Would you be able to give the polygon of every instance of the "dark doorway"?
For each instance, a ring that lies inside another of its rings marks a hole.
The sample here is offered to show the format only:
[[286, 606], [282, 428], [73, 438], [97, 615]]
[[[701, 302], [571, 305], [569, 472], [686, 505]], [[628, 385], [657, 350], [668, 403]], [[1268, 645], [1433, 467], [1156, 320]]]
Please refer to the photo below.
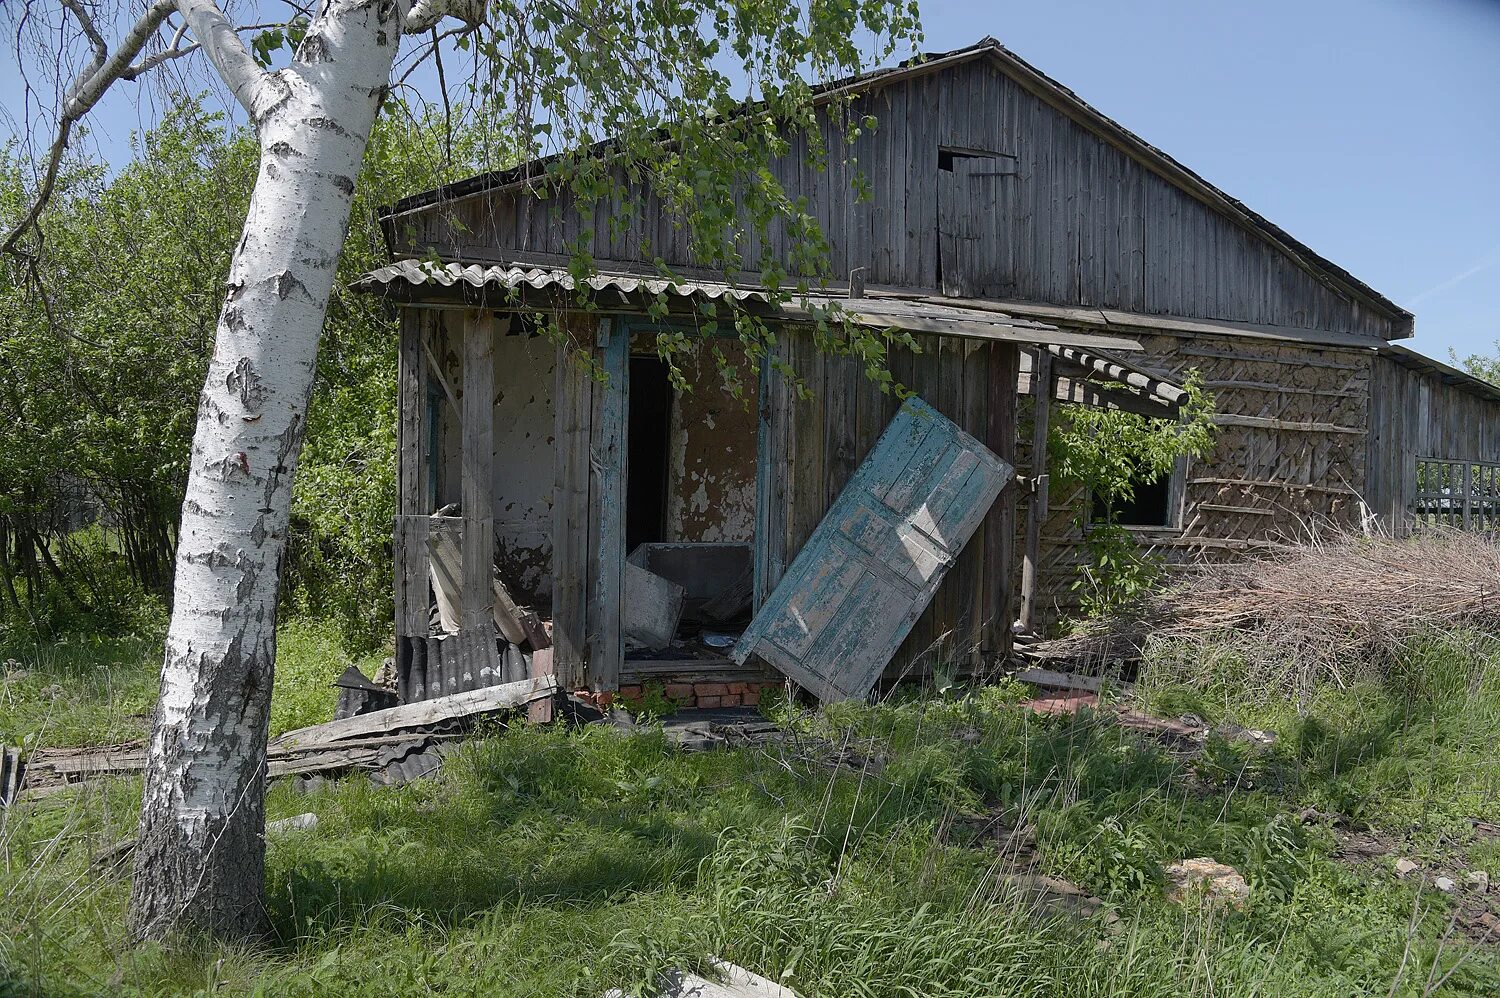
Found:
[[664, 540], [667, 505], [668, 455], [672, 395], [666, 364], [657, 357], [631, 357], [629, 371], [628, 455], [626, 509], [626, 553], [643, 543]]

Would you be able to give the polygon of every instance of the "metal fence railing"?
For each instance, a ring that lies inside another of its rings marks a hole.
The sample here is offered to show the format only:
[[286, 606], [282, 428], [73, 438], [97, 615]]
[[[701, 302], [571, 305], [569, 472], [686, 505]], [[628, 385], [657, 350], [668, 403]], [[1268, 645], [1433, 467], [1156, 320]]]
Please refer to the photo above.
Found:
[[1416, 469], [1416, 483], [1413, 512], [1417, 526], [1442, 526], [1480, 532], [1500, 532], [1500, 464], [1436, 459], [1418, 459]]

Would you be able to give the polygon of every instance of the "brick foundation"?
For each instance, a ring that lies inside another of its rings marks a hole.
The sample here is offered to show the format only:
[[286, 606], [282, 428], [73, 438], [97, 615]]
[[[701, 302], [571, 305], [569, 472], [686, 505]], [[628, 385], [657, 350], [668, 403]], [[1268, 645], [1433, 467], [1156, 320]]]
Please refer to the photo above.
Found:
[[[679, 709], [708, 709], [720, 707], [758, 706], [763, 696], [780, 688], [772, 684], [737, 682], [728, 683], [701, 682], [697, 683], [669, 683], [654, 687], [664, 696], [675, 703]], [[619, 701], [640, 701], [646, 694], [646, 688], [641, 685], [623, 685], [616, 691], [603, 691], [575, 690], [572, 695], [605, 711]]]

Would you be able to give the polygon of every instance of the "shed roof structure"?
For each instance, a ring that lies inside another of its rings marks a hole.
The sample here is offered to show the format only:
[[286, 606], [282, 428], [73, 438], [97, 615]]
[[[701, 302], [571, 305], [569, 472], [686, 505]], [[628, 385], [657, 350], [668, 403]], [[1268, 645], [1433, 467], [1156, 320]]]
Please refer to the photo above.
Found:
[[[1391, 321], [1389, 339], [1412, 336], [1413, 314], [1161, 150], [1090, 105], [1071, 90], [1012, 52], [988, 35], [972, 45], [946, 52], [921, 54], [896, 66], [823, 84], [814, 91], [819, 103], [852, 93], [868, 94], [893, 85], [978, 61], [988, 62], [1037, 98], [1178, 189], [1256, 237], [1342, 297], [1353, 298]], [[492, 171], [405, 197], [383, 214], [388, 224], [401, 217], [434, 207], [534, 185], [544, 177], [549, 164], [560, 157], [550, 155], [508, 169]], [[608, 151], [607, 140], [596, 147], [601, 154]]]

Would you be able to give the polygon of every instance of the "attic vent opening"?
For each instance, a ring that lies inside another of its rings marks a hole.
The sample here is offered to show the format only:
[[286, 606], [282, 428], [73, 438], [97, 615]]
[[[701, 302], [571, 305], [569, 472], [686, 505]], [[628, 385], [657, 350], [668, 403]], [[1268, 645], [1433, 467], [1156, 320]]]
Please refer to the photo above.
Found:
[[938, 156], [938, 169], [944, 172], [956, 172], [959, 163], [968, 163], [973, 173], [983, 175], [1007, 175], [1015, 172], [1016, 157], [1012, 155], [988, 150], [953, 146], [940, 146]]

